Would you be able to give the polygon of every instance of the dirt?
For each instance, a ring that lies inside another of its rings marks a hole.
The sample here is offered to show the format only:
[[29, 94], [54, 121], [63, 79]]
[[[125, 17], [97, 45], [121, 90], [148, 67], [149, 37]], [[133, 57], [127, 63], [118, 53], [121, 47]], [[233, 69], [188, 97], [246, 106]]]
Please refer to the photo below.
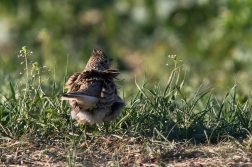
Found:
[[250, 140], [243, 140], [239, 141], [235, 140], [231, 140], [214, 144], [194, 144], [187, 142], [165, 142], [155, 141], [148, 139], [144, 139], [140, 137], [132, 137], [113, 135], [107, 136], [98, 136], [90, 138], [85, 143], [85, 140], [80, 141], [62, 140], [52, 140], [48, 141], [38, 140], [17, 141], [13, 140], [0, 140], [0, 166], [72, 166], [97, 166], [101, 167], [110, 166], [157, 166], [162, 167], [169, 166], [182, 167], [225, 166], [236, 167], [240, 166], [245, 167], [252, 167], [252, 145], [250, 144]]

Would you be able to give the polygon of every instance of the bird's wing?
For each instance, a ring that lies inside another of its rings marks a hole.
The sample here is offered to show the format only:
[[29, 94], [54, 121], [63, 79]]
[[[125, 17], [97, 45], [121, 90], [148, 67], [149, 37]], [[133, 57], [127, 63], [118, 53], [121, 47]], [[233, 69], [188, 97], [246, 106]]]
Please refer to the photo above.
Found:
[[66, 84], [66, 86], [68, 89], [67, 93], [71, 93], [76, 92], [82, 93], [89, 96], [100, 97], [100, 91], [101, 93], [103, 79], [100, 77], [96, 77], [97, 75], [96, 73], [93, 77], [92, 74], [91, 72], [91, 74], [83, 72], [81, 73], [76, 73], [71, 76], [68, 80]]
[[110, 79], [108, 78], [112, 79], [116, 78], [120, 73], [118, 69], [108, 69], [103, 71], [99, 70], [91, 69], [93, 70], [81, 72], [83, 73], [81, 74], [83, 78], [92, 78], [94, 77], [103, 78]]
[[117, 96], [117, 90], [116, 86], [114, 82], [110, 80], [104, 80], [104, 81], [101, 92], [100, 97], [100, 99], [98, 103], [97, 102], [97, 107], [99, 108], [104, 107], [108, 107], [112, 105], [116, 100]]
[[[85, 94], [86, 94], [101, 98], [97, 104], [98, 109], [99, 108], [108, 107], [112, 105], [115, 101], [117, 96], [117, 89], [113, 79], [119, 75], [119, 71], [114, 69], [110, 69], [108, 70], [103, 71], [97, 70], [85, 71], [81, 73], [82, 78], [84, 78], [88, 81], [89, 79], [93, 83], [88, 86], [88, 89], [85, 89]], [[80, 88], [80, 92], [82, 90], [81, 86]], [[90, 91], [92, 90], [97, 90], [95, 91]]]
[[81, 73], [76, 73], [70, 77], [67, 83], [67, 85], [69, 85], [68, 93], [62, 95], [62, 100], [72, 100], [76, 101], [77, 105], [77, 106], [86, 108], [88, 107], [92, 108], [94, 104], [95, 106], [99, 108], [105, 107], [109, 107], [116, 101], [117, 95], [117, 89], [113, 79], [119, 75], [119, 71], [115, 69], [109, 69], [103, 71], [97, 70], [85, 71]]
[[62, 100], [72, 100], [76, 101], [79, 107], [82, 108], [84, 107], [86, 109], [90, 109], [95, 108], [97, 103], [99, 100], [100, 99], [92, 96], [89, 96], [82, 93], [76, 92], [74, 93], [68, 93], [62, 94], [61, 99]]
[[74, 89], [75, 89], [76, 85], [75, 83], [81, 73], [80, 72], [76, 72], [78, 73], [75, 73], [69, 77], [68, 82], [67, 80], [66, 84], [65, 88], [67, 88], [69, 93], [70, 92]]
[[117, 96], [117, 98], [115, 102], [114, 102], [110, 108], [110, 112], [108, 113], [107, 114], [104, 118], [104, 121], [111, 121], [116, 119], [119, 115], [121, 113], [122, 109], [125, 105], [125, 104], [119, 96]]
[[76, 83], [79, 85], [78, 90], [76, 90], [76, 92], [82, 93], [86, 95], [92, 96], [98, 98], [100, 98], [100, 93], [102, 89], [103, 79], [102, 79], [98, 77], [87, 78], [83, 77]]
[[109, 78], [113, 79], [117, 77], [120, 73], [118, 69], [106, 69], [108, 70], [104, 70], [104, 74], [105, 78]]

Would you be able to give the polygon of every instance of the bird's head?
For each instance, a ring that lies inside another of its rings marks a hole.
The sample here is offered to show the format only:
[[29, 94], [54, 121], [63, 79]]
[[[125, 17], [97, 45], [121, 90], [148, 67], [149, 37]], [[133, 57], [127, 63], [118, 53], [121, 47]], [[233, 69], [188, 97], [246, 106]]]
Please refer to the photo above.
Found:
[[97, 48], [95, 50], [94, 48], [91, 56], [88, 62], [87, 63], [85, 70], [85, 71], [89, 71], [93, 69], [105, 71], [104, 70], [111, 68], [110, 67], [111, 62], [113, 59], [108, 58], [105, 54], [104, 52]]

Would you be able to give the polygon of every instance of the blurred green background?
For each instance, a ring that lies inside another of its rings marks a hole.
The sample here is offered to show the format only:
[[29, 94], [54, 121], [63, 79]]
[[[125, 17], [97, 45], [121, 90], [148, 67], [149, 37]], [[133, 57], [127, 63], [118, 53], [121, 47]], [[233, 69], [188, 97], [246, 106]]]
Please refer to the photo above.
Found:
[[128, 96], [135, 88], [135, 80], [142, 84], [144, 76], [149, 79], [150, 85], [157, 81], [166, 82], [174, 65], [168, 55], [176, 55], [178, 60], [184, 60], [179, 64], [184, 64], [186, 73], [185, 82], [185, 92], [195, 92], [200, 86], [207, 87], [212, 85], [216, 87], [215, 91], [226, 92], [237, 82], [241, 85], [240, 90], [244, 95], [250, 91], [252, 80], [252, 46], [252, 0], [246, 0], [130, 0], [109, 0], [105, 1], [91, 0], [0, 0], [0, 79], [5, 80], [9, 73], [11, 77], [18, 77], [24, 68], [17, 57], [22, 46], [26, 46], [33, 51], [32, 62], [38, 62], [40, 66], [45, 66], [52, 72], [44, 72], [47, 76], [56, 80], [60, 87], [63, 81], [67, 67], [67, 77], [74, 72], [83, 70], [93, 48], [99, 47], [110, 57], [114, 58], [113, 68], [119, 68], [122, 73], [119, 78], [125, 81], [120, 84], [123, 90]]

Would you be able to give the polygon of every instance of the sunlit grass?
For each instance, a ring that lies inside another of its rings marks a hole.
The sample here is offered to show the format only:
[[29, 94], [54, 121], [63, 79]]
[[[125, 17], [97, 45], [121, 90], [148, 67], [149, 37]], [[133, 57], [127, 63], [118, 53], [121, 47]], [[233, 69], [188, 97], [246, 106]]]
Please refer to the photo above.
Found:
[[[50, 72], [36, 62], [30, 62], [29, 58], [33, 53], [24, 46], [20, 52], [20, 60], [24, 69], [18, 77], [11, 77], [13, 74], [9, 74], [8, 87], [9, 94], [0, 94], [0, 146], [2, 147], [12, 141], [33, 142], [37, 143], [41, 141], [45, 144], [52, 145], [57, 148], [65, 151], [64, 160], [70, 166], [75, 164], [76, 162], [84, 164], [94, 164], [98, 162], [95, 158], [102, 156], [108, 156], [112, 164], [120, 164], [122, 158], [120, 154], [125, 155], [124, 149], [128, 149], [135, 154], [135, 151], [141, 149], [139, 156], [152, 157], [158, 159], [170, 154], [168, 150], [173, 150], [177, 148], [177, 143], [184, 141], [187, 143], [218, 143], [231, 138], [233, 140], [247, 138], [241, 146], [250, 149], [251, 145], [251, 141], [252, 123], [251, 119], [252, 113], [250, 94], [246, 95], [245, 99], [239, 100], [237, 90], [239, 85], [235, 85], [221, 98], [213, 93], [213, 86], [202, 91], [199, 87], [195, 92], [196, 95], [188, 97], [184, 90], [186, 79], [186, 74], [183, 62], [178, 61], [176, 57], [168, 58], [174, 68], [170, 73], [165, 87], [158, 82], [154, 85], [149, 85], [148, 80], [141, 81], [135, 80], [135, 87], [139, 90], [136, 92], [131, 92], [131, 97], [119, 118], [115, 121], [110, 123], [105, 122], [103, 126], [92, 125], [87, 128], [87, 140], [89, 146], [83, 145], [84, 141], [83, 132], [83, 126], [79, 125], [69, 117], [70, 107], [67, 103], [60, 101], [59, 96], [62, 92], [65, 83], [56, 83], [53, 79], [53, 72]], [[97, 149], [101, 149], [102, 155], [88, 159]], [[0, 158], [0, 162], [6, 162], [8, 151], [6, 149]], [[166, 146], [170, 148], [157, 151], [158, 146], [153, 143], [160, 143], [160, 147]], [[66, 75], [61, 77], [65, 81], [67, 77], [67, 68]], [[114, 149], [114, 145], [119, 146]], [[79, 158], [82, 157], [81, 162]]]

